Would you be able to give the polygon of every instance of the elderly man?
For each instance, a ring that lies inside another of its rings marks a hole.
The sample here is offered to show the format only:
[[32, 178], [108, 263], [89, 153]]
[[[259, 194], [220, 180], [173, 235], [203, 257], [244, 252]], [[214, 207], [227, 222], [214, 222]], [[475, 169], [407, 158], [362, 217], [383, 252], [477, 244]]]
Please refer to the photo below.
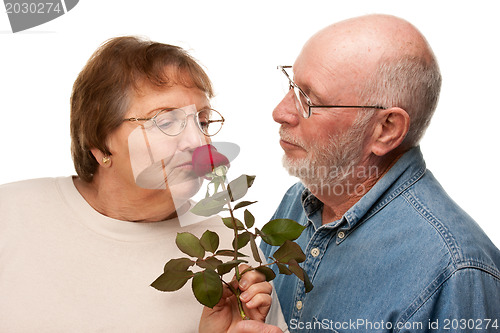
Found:
[[[421, 332], [433, 330], [442, 331], [496, 331], [500, 329], [500, 253], [474, 221], [450, 199], [425, 165], [418, 143], [429, 123], [437, 103], [441, 82], [440, 72], [432, 50], [420, 32], [408, 22], [392, 16], [370, 15], [337, 23], [318, 32], [305, 45], [293, 66], [280, 66], [291, 89], [273, 112], [273, 119], [280, 124], [280, 143], [284, 151], [284, 167], [302, 181], [289, 189], [273, 218], [291, 218], [307, 227], [297, 241], [307, 257], [302, 264], [315, 288], [306, 295], [302, 281], [279, 274], [274, 283], [290, 332], [338, 331], [343, 332]], [[250, 331], [259, 327], [261, 332], [274, 332], [275, 328], [252, 322], [243, 322], [240, 331]], [[262, 249], [267, 257], [271, 257], [276, 249], [263, 243]]]

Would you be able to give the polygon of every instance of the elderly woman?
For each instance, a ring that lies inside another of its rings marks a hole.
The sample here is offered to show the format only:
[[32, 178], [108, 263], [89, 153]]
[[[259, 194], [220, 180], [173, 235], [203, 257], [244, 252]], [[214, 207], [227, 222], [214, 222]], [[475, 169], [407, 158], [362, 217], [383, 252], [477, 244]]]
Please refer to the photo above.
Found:
[[[96, 51], [79, 75], [74, 85], [71, 101], [71, 134], [73, 159], [78, 176], [52, 179], [37, 179], [0, 186], [0, 332], [196, 332], [203, 307], [193, 297], [189, 285], [174, 293], [161, 293], [149, 286], [162, 272], [163, 265], [170, 259], [184, 256], [174, 244], [177, 232], [188, 231], [199, 236], [207, 229], [216, 231], [229, 245], [233, 234], [216, 217], [184, 227], [180, 217], [185, 215], [190, 205], [189, 198], [200, 189], [200, 180], [192, 176], [191, 156], [194, 149], [210, 142], [210, 136], [217, 133], [223, 121], [222, 116], [209, 105], [214, 92], [209, 78], [197, 62], [181, 48], [131, 37], [122, 37], [109, 40]], [[248, 284], [261, 287], [245, 288], [254, 304], [248, 304], [249, 314], [258, 317], [269, 309], [270, 295], [259, 274], [245, 276]], [[217, 315], [226, 313], [219, 307], [217, 311], [207, 309], [207, 318], [217, 321]], [[142, 176], [161, 162], [161, 182], [157, 174]]]

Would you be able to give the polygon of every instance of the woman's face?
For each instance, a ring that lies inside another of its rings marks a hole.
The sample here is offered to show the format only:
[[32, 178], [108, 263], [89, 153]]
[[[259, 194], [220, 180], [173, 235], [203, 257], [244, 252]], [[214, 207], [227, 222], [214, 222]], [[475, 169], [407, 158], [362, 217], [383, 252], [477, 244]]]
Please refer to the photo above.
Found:
[[152, 118], [161, 110], [182, 108], [188, 117], [186, 125], [182, 132], [175, 136], [169, 136], [161, 132], [152, 121], [125, 121], [123, 125], [109, 136], [108, 143], [112, 156], [115, 178], [131, 189], [138, 191], [164, 190], [155, 192], [159, 195], [165, 195], [172, 198], [176, 204], [181, 204], [197, 193], [203, 180], [194, 175], [191, 163], [192, 153], [195, 148], [210, 143], [209, 138], [202, 134], [197, 125], [193, 116], [197, 111], [211, 107], [205, 93], [196, 87], [191, 88], [178, 84], [167, 87], [156, 87], [149, 84], [143, 84], [138, 91], [132, 90], [128, 112], [124, 118]]

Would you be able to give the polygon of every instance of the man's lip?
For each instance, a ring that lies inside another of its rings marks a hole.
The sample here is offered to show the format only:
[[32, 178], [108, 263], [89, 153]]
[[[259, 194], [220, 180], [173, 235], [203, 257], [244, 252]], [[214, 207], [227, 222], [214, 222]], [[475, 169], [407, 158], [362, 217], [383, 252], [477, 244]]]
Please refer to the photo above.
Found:
[[302, 149], [301, 147], [297, 145], [287, 141], [283, 139], [280, 139], [280, 144], [284, 150], [291, 149]]

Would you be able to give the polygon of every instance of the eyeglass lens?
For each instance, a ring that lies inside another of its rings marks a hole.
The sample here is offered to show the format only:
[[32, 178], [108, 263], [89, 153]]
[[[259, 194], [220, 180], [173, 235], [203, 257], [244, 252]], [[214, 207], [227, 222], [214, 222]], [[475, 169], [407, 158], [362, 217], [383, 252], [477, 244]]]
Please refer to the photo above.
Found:
[[300, 114], [305, 118], [309, 118], [309, 104], [307, 98], [297, 85], [293, 82], [291, 77], [289, 73], [287, 73], [285, 69], [281, 67], [278, 68], [282, 69], [279, 71], [282, 72], [283, 86], [285, 93], [289, 93], [290, 90], [293, 90], [294, 95], [294, 99], [295, 105]]
[[202, 110], [194, 114], [187, 115], [183, 109], [176, 109], [174, 110], [160, 112], [154, 119], [156, 126], [165, 134], [171, 136], [175, 136], [180, 134], [186, 126], [187, 122], [189, 116], [193, 116], [195, 122], [201, 132], [208, 136], [216, 135], [221, 129], [223, 122], [222, 116], [215, 110], [210, 109], [206, 110]]
[[304, 118], [308, 118], [309, 116], [309, 103], [308, 103], [306, 98], [299, 88], [297, 86], [293, 85], [293, 89], [295, 97], [295, 103], [298, 111], [302, 114]]

